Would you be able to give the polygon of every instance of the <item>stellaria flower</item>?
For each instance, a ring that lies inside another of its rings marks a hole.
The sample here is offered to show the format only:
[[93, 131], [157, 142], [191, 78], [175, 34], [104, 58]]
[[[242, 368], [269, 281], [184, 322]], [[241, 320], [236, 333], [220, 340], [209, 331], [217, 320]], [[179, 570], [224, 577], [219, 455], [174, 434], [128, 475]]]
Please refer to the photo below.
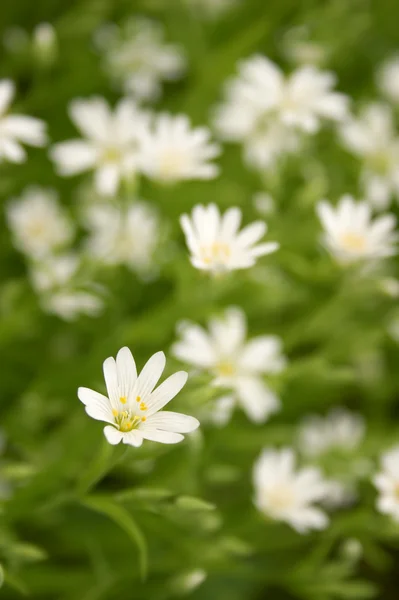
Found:
[[348, 98], [342, 94], [332, 90], [336, 79], [333, 73], [319, 70], [314, 66], [308, 65], [300, 67], [289, 76], [285, 76], [278, 66], [264, 56], [256, 55], [240, 63], [238, 76], [228, 82], [225, 92], [225, 101], [216, 109], [215, 126], [222, 140], [243, 143], [246, 157], [249, 163], [257, 167], [269, 167], [278, 155], [285, 153], [299, 150], [301, 134], [311, 135], [317, 132], [324, 121], [341, 122], [347, 114]]
[[277, 250], [279, 246], [278, 242], [257, 243], [267, 231], [266, 223], [262, 221], [257, 221], [247, 226], [239, 232], [242, 215], [241, 210], [235, 207], [228, 209], [222, 216], [216, 204], [210, 204], [206, 206], [200, 205], [195, 206], [190, 217], [186, 214], [181, 215], [180, 222], [186, 238], [186, 242], [191, 254], [190, 259], [193, 266], [199, 269], [219, 273], [239, 269], [244, 269], [254, 265], [258, 257], [269, 254]]
[[364, 420], [360, 414], [353, 413], [344, 408], [339, 407], [333, 409], [324, 417], [316, 415], [311, 415], [305, 418], [301, 425], [299, 432], [299, 445], [303, 454], [307, 456], [315, 457], [335, 449], [344, 452], [350, 452], [356, 449], [360, 443], [365, 433], [365, 424]]
[[377, 73], [377, 83], [381, 91], [387, 99], [394, 103], [399, 103], [399, 55], [394, 55], [382, 64]]
[[18, 163], [24, 162], [26, 158], [26, 153], [22, 144], [38, 147], [44, 146], [47, 142], [46, 127], [44, 122], [34, 117], [18, 114], [9, 114], [8, 110], [15, 94], [15, 86], [13, 82], [9, 80], [4, 79], [0, 81], [0, 161], [8, 161]]
[[93, 204], [85, 213], [85, 223], [91, 234], [87, 242], [88, 252], [97, 260], [107, 265], [124, 264], [134, 271], [141, 273], [147, 272], [152, 266], [153, 254], [159, 239], [159, 224], [156, 215], [149, 205], [140, 201], [135, 201], [125, 208], [108, 204]]
[[329, 521], [327, 515], [319, 508], [314, 505], [327, 497], [330, 489], [330, 483], [323, 479], [322, 473], [318, 469], [311, 467], [296, 469], [294, 452], [290, 447], [279, 450], [271, 449], [264, 449], [254, 465], [253, 480], [255, 491], [254, 503], [258, 510], [274, 520], [287, 522], [293, 528], [300, 533], [306, 533], [312, 529], [323, 529], [327, 526]]
[[396, 219], [393, 214], [386, 214], [373, 220], [370, 207], [366, 202], [357, 202], [349, 195], [343, 195], [340, 200], [337, 207], [333, 207], [328, 201], [320, 201], [317, 206], [317, 212], [324, 229], [323, 243], [340, 264], [347, 264], [362, 261], [371, 261], [391, 256], [396, 254], [395, 244], [397, 240], [397, 235], [395, 231]]
[[374, 478], [374, 484], [379, 492], [379, 496], [377, 502], [377, 508], [381, 513], [390, 515], [395, 521], [399, 522], [399, 446], [395, 446], [389, 451], [384, 454], [381, 459], [381, 470]]
[[74, 100], [70, 105], [69, 110], [71, 119], [86, 138], [85, 140], [77, 139], [55, 144], [51, 150], [51, 157], [56, 164], [58, 173], [63, 176], [71, 176], [91, 169], [95, 170], [95, 185], [98, 192], [104, 195], [114, 195], [117, 191], [121, 180], [133, 178], [139, 169], [141, 142], [149, 126], [150, 115], [137, 107], [134, 102], [128, 99], [122, 99], [118, 104], [113, 113], [104, 98], [96, 97], [86, 100]]
[[163, 183], [174, 183], [179, 181], [195, 179], [211, 179], [217, 176], [219, 172], [219, 167], [209, 161], [220, 155], [220, 149], [218, 145], [210, 141], [211, 132], [205, 127], [192, 128], [188, 117], [182, 114], [175, 116], [165, 113], [161, 113], [154, 120], [153, 124], [144, 137], [141, 156], [141, 164], [143, 172], [150, 178]]
[[74, 234], [74, 229], [71, 221], [58, 202], [56, 191], [35, 187], [30, 187], [25, 189], [20, 197], [12, 199], [5, 210], [8, 223], [13, 235], [15, 246], [29, 257], [35, 259], [39, 259], [50, 254], [71, 241]]
[[389, 205], [392, 195], [399, 199], [399, 137], [395, 129], [392, 111], [389, 106], [381, 103], [374, 103], [365, 107], [358, 118], [353, 118], [347, 121], [341, 128], [341, 136], [343, 143], [348, 150], [363, 160], [361, 178], [366, 198], [376, 209], [384, 209]]
[[161, 94], [163, 81], [172, 81], [180, 79], [186, 70], [186, 59], [182, 48], [176, 45], [165, 43], [163, 29], [160, 24], [145, 18], [128, 19], [122, 27], [115, 26], [104, 36], [96, 36], [101, 39], [99, 45], [104, 55], [105, 69], [116, 82], [121, 83], [125, 93], [130, 94], [140, 100], [157, 100]]
[[82, 386], [78, 390], [78, 396], [85, 406], [87, 414], [97, 420], [109, 423], [104, 429], [104, 434], [110, 444], [117, 444], [121, 442], [137, 447], [141, 445], [144, 439], [170, 444], [177, 443], [184, 439], [183, 433], [189, 433], [198, 428], [199, 422], [193, 417], [178, 413], [160, 410], [181, 391], [187, 380], [187, 373], [180, 371], [167, 378], [158, 388], [154, 389], [165, 367], [165, 354], [159, 351], [150, 358], [139, 375], [137, 375], [136, 365], [130, 350], [125, 346], [118, 352], [116, 360], [111, 357], [105, 360], [103, 367], [108, 397]]
[[277, 336], [265, 335], [246, 340], [247, 327], [244, 311], [231, 306], [225, 312], [222, 318], [213, 318], [209, 324], [209, 332], [195, 324], [186, 321], [179, 326], [180, 339], [172, 347], [173, 354], [180, 360], [207, 372], [213, 376], [212, 385], [228, 390], [228, 394], [223, 396], [215, 405], [213, 413], [215, 422], [222, 424], [228, 421], [236, 404], [241, 407], [253, 422], [264, 422], [269, 415], [279, 410], [280, 402], [277, 396], [263, 380], [264, 375], [280, 373], [286, 364], [281, 349], [281, 340]]

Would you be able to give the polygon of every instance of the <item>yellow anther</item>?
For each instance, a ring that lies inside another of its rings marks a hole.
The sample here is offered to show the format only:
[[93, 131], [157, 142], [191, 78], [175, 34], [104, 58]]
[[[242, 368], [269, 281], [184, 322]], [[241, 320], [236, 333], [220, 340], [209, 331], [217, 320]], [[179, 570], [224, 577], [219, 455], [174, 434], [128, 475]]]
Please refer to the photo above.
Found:
[[122, 404], [126, 404], [127, 400], [128, 399], [124, 396], [122, 396], [120, 397], [120, 401]]
[[118, 410], [114, 409], [112, 409], [112, 413], [114, 417], [118, 416], [119, 412]]
[[141, 419], [142, 422], [146, 421], [146, 417], [144, 416], [142, 416]]
[[141, 398], [142, 397], [138, 396], [137, 395], [136, 400], [138, 403], [141, 402]]
[[147, 410], [148, 407], [147, 406], [144, 402], [141, 402], [139, 406], [140, 410], [145, 411], [143, 410]]

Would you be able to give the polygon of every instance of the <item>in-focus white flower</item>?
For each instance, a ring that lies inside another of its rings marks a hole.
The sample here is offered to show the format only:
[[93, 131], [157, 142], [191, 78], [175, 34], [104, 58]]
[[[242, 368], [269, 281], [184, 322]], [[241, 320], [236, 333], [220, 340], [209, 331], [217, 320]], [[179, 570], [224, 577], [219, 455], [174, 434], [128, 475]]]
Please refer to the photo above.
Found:
[[15, 94], [15, 86], [13, 82], [9, 80], [0, 80], [0, 161], [8, 161], [18, 163], [22, 163], [26, 158], [26, 153], [22, 144], [38, 147], [44, 146], [47, 142], [46, 127], [44, 122], [36, 118], [19, 114], [9, 114], [8, 110]]
[[353, 413], [344, 408], [334, 408], [324, 417], [313, 415], [306, 417], [300, 427], [299, 434], [299, 447], [303, 454], [307, 456], [315, 457], [333, 450], [338, 450], [344, 452], [350, 452], [356, 449], [362, 440], [365, 432], [365, 423], [363, 417], [359, 414]]
[[76, 319], [80, 315], [97, 316], [103, 308], [103, 301], [98, 292], [87, 290], [88, 283], [86, 278], [79, 277], [79, 270], [81, 265], [79, 257], [74, 254], [70, 253], [52, 257], [35, 264], [29, 271], [33, 286], [40, 296], [43, 309], [47, 312], [54, 314], [67, 321]]
[[381, 65], [381, 66], [377, 72], [377, 83], [381, 91], [387, 99], [394, 103], [399, 103], [399, 55], [395, 55]]
[[216, 204], [209, 204], [208, 206], [196, 205], [193, 209], [191, 217], [184, 213], [180, 218], [180, 222], [185, 235], [187, 246], [191, 253], [190, 260], [194, 267], [215, 273], [221, 273], [238, 269], [244, 269], [254, 265], [258, 257], [269, 254], [277, 250], [279, 246], [278, 242], [256, 243], [267, 233], [267, 226], [265, 222], [259, 221], [254, 222], [239, 231], [242, 215], [241, 209], [235, 207], [228, 209], [222, 216]]
[[139, 168], [141, 143], [149, 125], [150, 115], [137, 107], [134, 102], [128, 99], [121, 99], [113, 112], [103, 98], [97, 97], [86, 100], [74, 100], [69, 107], [70, 118], [86, 139], [76, 139], [56, 144], [51, 148], [51, 157], [55, 162], [59, 174], [63, 176], [72, 176], [88, 170], [95, 170], [95, 188], [101, 195], [112, 195], [116, 193], [122, 180], [134, 178]]
[[198, 419], [178, 413], [160, 410], [181, 391], [187, 380], [187, 373], [180, 371], [167, 378], [158, 388], [154, 389], [164, 370], [166, 360], [163, 352], [158, 352], [150, 358], [138, 376], [135, 361], [129, 349], [125, 347], [118, 352], [116, 359], [110, 357], [105, 360], [103, 368], [108, 397], [84, 387], [78, 388], [78, 397], [84, 403], [87, 414], [97, 420], [109, 423], [104, 429], [104, 433], [109, 443], [114, 444], [121, 442], [137, 447], [141, 445], [144, 439], [170, 444], [177, 443], [185, 438], [182, 434], [194, 431], [199, 425]]
[[323, 121], [342, 121], [347, 113], [348, 98], [342, 94], [333, 91], [335, 77], [334, 73], [319, 70], [315, 67], [309, 65], [299, 68], [289, 76], [285, 76], [277, 66], [265, 57], [256, 55], [239, 64], [239, 75], [227, 83], [225, 94], [225, 102], [216, 110], [215, 121], [216, 129], [223, 140], [243, 143], [246, 159], [249, 164], [258, 168], [269, 167], [279, 155], [300, 149], [301, 134], [315, 134], [319, 129]]
[[182, 48], [176, 45], [165, 43], [163, 29], [160, 24], [144, 18], [129, 19], [122, 28], [114, 27], [112, 31], [108, 30], [107, 36], [101, 36], [100, 47], [104, 54], [105, 69], [116, 82], [121, 84], [126, 94], [131, 94], [139, 100], [156, 100], [161, 94], [163, 81], [175, 81], [182, 77], [186, 69], [186, 59]]
[[329, 482], [323, 479], [321, 472], [317, 468], [310, 467], [297, 470], [295, 464], [295, 456], [293, 450], [289, 448], [279, 450], [264, 449], [254, 465], [253, 480], [255, 491], [254, 503], [257, 509], [272, 519], [286, 522], [300, 533], [306, 533], [312, 529], [323, 529], [327, 526], [329, 521], [327, 515], [319, 508], [314, 504], [320, 502], [328, 495], [330, 487]]
[[213, 376], [212, 385], [230, 390], [228, 395], [224, 395], [216, 404], [211, 419], [222, 425], [228, 421], [236, 404], [241, 407], [253, 422], [263, 422], [273, 413], [280, 409], [280, 400], [263, 379], [264, 375], [280, 373], [284, 368], [286, 362], [281, 349], [281, 340], [277, 336], [265, 335], [246, 340], [247, 329], [244, 311], [234, 307], [229, 307], [222, 318], [214, 318], [209, 323], [209, 332], [194, 323], [186, 322], [179, 325], [180, 340], [173, 345], [172, 352], [178, 359], [208, 372]]
[[56, 191], [35, 187], [30, 187], [25, 189], [20, 197], [12, 199], [6, 209], [7, 222], [12, 232], [15, 246], [21, 251], [33, 259], [40, 259], [69, 243], [74, 235], [74, 228], [72, 222], [58, 202]]
[[87, 242], [88, 252], [97, 260], [107, 265], [124, 264], [133, 270], [142, 273], [148, 271], [152, 265], [154, 251], [157, 245], [159, 237], [159, 224], [155, 214], [149, 205], [143, 202], [135, 202], [124, 208], [108, 204], [93, 204], [85, 213], [85, 225], [90, 231], [90, 236]]
[[346, 264], [362, 261], [372, 261], [397, 254], [395, 246], [397, 235], [395, 231], [396, 219], [393, 214], [386, 214], [373, 220], [370, 207], [366, 202], [357, 202], [349, 195], [343, 195], [337, 206], [333, 207], [328, 201], [320, 201], [317, 206], [317, 213], [324, 229], [323, 242], [326, 247], [339, 263]]
[[211, 179], [217, 176], [219, 172], [219, 167], [209, 161], [220, 155], [220, 147], [216, 144], [211, 142], [210, 138], [211, 134], [208, 128], [204, 127], [191, 128], [190, 119], [185, 115], [174, 116], [166, 113], [162, 113], [156, 117], [152, 127], [144, 138], [141, 156], [141, 164], [143, 172], [152, 179], [166, 183], [172, 183], [184, 180], [199, 179]]
[[377, 507], [380, 512], [391, 516], [394, 520], [399, 522], [399, 446], [396, 446], [388, 452], [384, 454], [381, 459], [381, 470], [374, 478], [374, 484], [379, 492], [379, 496], [377, 502]]
[[363, 161], [361, 177], [365, 195], [375, 208], [384, 209], [389, 205], [392, 196], [399, 198], [399, 138], [396, 133], [392, 111], [389, 106], [379, 103], [374, 103], [365, 107], [359, 118], [353, 118], [345, 123], [341, 129], [341, 136], [344, 146]]

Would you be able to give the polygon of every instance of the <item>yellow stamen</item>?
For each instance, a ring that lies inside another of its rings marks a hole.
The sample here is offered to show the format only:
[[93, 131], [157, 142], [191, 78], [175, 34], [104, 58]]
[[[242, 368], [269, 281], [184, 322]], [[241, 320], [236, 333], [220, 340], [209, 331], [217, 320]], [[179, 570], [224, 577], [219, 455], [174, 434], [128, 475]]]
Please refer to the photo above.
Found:
[[120, 397], [120, 401], [122, 404], [126, 404], [127, 400], [128, 399], [124, 396], [122, 396]]
[[138, 403], [141, 402], [141, 398], [142, 397], [138, 396], [137, 395], [136, 400]]
[[146, 421], [146, 417], [144, 416], [142, 416], [141, 419], [141, 421], [144, 421], [142, 422]]
[[145, 411], [143, 410], [147, 410], [148, 407], [147, 406], [144, 402], [141, 402], [139, 406], [140, 410]]
[[222, 361], [217, 365], [216, 370], [218, 374], [219, 375], [223, 377], [228, 377], [234, 375], [235, 371], [234, 365], [227, 361]]
[[119, 412], [118, 410], [114, 409], [113, 408], [112, 413], [114, 417], [118, 416]]
[[366, 241], [364, 236], [360, 234], [351, 232], [348, 232], [343, 234], [341, 238], [341, 242], [345, 248], [351, 251], [361, 251], [365, 250], [366, 246]]

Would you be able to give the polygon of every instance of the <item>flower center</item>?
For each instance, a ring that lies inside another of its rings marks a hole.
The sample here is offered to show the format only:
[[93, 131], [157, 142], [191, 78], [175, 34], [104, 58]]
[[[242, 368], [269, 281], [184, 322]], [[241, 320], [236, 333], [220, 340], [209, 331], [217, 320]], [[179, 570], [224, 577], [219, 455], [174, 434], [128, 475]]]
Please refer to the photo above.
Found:
[[235, 366], [230, 362], [226, 360], [227, 361], [222, 361], [217, 364], [216, 369], [217, 374], [222, 377], [230, 377], [234, 375], [236, 371]]
[[365, 236], [360, 234], [351, 232], [346, 232], [341, 237], [341, 243], [343, 247], [347, 250], [357, 252], [361, 252], [365, 250], [367, 245]]
[[29, 237], [34, 238], [41, 238], [46, 232], [46, 224], [42, 221], [34, 221], [29, 224], [28, 229], [27, 227]]
[[203, 261], [207, 264], [214, 263], [219, 266], [224, 266], [227, 262], [231, 255], [231, 249], [229, 245], [225, 243], [219, 242], [215, 242], [208, 246], [203, 246], [201, 249], [201, 253]]
[[267, 503], [269, 507], [273, 510], [278, 511], [283, 511], [290, 508], [294, 505], [295, 501], [295, 496], [292, 489], [289, 485], [284, 484], [280, 484], [275, 487], [267, 492]]
[[[136, 414], [136, 411], [129, 409], [121, 411], [114, 408], [112, 412], [115, 420], [115, 424], [121, 432], [128, 432], [138, 427], [139, 424], [146, 421], [146, 416], [144, 415]], [[147, 411], [148, 407], [139, 395], [136, 398], [137, 406], [138, 410], [142, 412]], [[127, 400], [126, 396], [121, 396], [119, 399], [122, 404], [126, 404]]]
[[371, 171], [382, 176], [387, 175], [391, 167], [392, 159], [388, 152], [385, 152], [381, 150], [369, 156], [368, 161], [369, 167]]
[[159, 163], [159, 173], [161, 177], [165, 180], [170, 180], [175, 178], [181, 174], [184, 168], [185, 164], [185, 159], [184, 155], [180, 152], [176, 151], [168, 150], [161, 155]]
[[116, 163], [120, 162], [121, 158], [121, 152], [119, 148], [110, 146], [105, 148], [104, 149], [102, 153], [102, 162], [105, 163]]

